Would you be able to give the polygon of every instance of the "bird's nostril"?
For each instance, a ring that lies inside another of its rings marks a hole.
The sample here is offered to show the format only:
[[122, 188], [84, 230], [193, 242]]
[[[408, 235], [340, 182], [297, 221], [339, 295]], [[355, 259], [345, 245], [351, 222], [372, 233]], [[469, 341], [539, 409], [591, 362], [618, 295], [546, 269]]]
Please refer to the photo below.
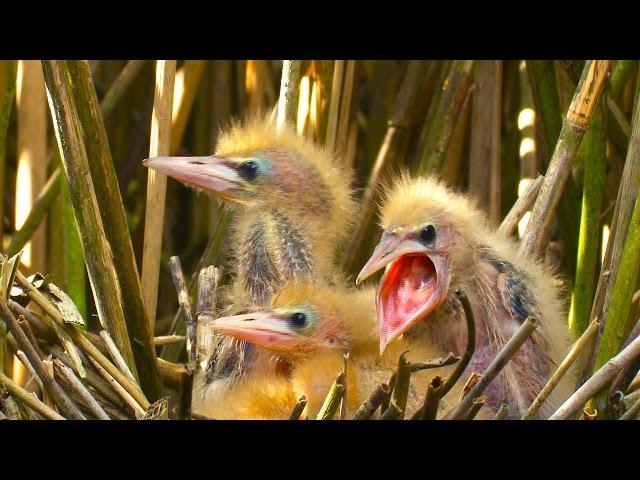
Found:
[[204, 165], [204, 163], [199, 161], [189, 161], [190, 164], [197, 165]]

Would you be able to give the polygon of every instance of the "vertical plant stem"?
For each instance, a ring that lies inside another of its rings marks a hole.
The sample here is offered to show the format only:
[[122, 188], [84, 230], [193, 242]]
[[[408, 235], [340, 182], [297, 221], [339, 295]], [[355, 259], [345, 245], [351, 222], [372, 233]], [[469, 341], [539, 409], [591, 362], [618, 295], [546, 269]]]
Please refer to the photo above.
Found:
[[[17, 65], [18, 61], [7, 61], [6, 76], [6, 85], [0, 85], [0, 89], [4, 89], [0, 104], [0, 190], [5, 191], [5, 180], [6, 144], [8, 126], [15, 96]], [[4, 231], [4, 200], [0, 197], [0, 245], [1, 247]]]
[[[41, 190], [46, 182], [47, 156], [47, 125], [45, 91], [44, 87], [42, 69], [40, 62], [35, 60], [20, 60], [18, 64], [16, 97], [17, 117], [17, 148], [18, 160], [16, 186], [15, 225], [19, 229], [27, 217], [37, 195]], [[33, 271], [44, 271], [46, 267], [46, 252], [45, 248], [46, 232], [45, 226], [41, 224], [36, 230], [25, 247], [21, 261]]]
[[86, 264], [94, 296], [99, 319], [104, 328], [109, 331], [132, 372], [136, 370], [122, 307], [122, 298], [115, 271], [114, 259], [107, 241], [89, 168], [87, 155], [82, 138], [82, 130], [69, 84], [69, 75], [65, 63], [61, 61], [43, 61], [50, 108], [57, 140], [63, 161], [72, 204], [79, 232]]
[[336, 143], [336, 135], [338, 127], [338, 121], [344, 76], [345, 62], [344, 60], [335, 60], [331, 90], [331, 96], [329, 106], [325, 141], [325, 145], [328, 151], [332, 153], [335, 149]]
[[500, 207], [500, 168], [501, 164], [500, 145], [502, 106], [502, 61], [497, 60], [475, 61], [473, 76], [475, 86], [472, 107], [471, 132], [469, 167], [469, 191], [489, 213], [490, 217], [494, 224], [498, 224], [501, 216]]
[[444, 383], [440, 376], [435, 376], [429, 384], [423, 405], [421, 419], [424, 420], [435, 420], [436, 418], [440, 402], [442, 388]]
[[533, 208], [531, 217], [519, 248], [521, 254], [532, 254], [539, 257], [547, 243], [554, 214], [556, 210], [565, 185], [570, 174], [570, 166], [581, 142], [605, 81], [609, 65], [609, 61], [592, 60], [586, 64], [579, 84], [564, 122], [540, 192]]
[[[145, 219], [141, 285], [149, 323], [148, 332], [154, 332], [155, 324], [163, 230], [167, 177], [149, 168], [148, 174]], [[172, 107], [176, 66], [176, 60], [157, 60], [156, 65], [155, 96], [152, 117], [149, 157], [166, 156], [170, 153]]]
[[418, 150], [419, 160], [418, 173], [423, 174], [429, 172], [441, 172], [448, 147], [459, 115], [472, 86], [472, 73], [473, 61], [454, 61], [444, 82], [441, 93], [433, 110], [434, 122], [422, 131]]
[[146, 62], [146, 60], [130, 60], [127, 63], [111, 85], [104, 97], [101, 103], [105, 118], [107, 116], [107, 112], [111, 112], [118, 103], [132, 82], [139, 74]]
[[284, 60], [283, 63], [280, 87], [280, 94], [278, 102], [277, 117], [276, 124], [279, 129], [287, 125], [294, 126], [297, 109], [297, 105], [299, 93], [299, 87], [302, 71], [302, 61], [298, 60]]
[[581, 335], [589, 323], [590, 313], [595, 287], [595, 277], [599, 259], [598, 255], [601, 229], [600, 216], [605, 187], [606, 165], [606, 130], [604, 124], [604, 101], [600, 100], [592, 118], [579, 152], [584, 155], [584, 180], [579, 239], [575, 281], [569, 316], [569, 326], [575, 335]]
[[88, 64], [84, 61], [67, 61], [69, 72], [74, 80], [72, 84], [72, 91], [82, 130], [84, 142], [92, 178], [100, 179], [94, 185], [106, 237], [114, 257], [118, 259], [117, 278], [123, 297], [123, 310], [133, 354], [143, 390], [152, 401], [159, 399], [162, 393], [155, 352], [149, 327], [149, 322], [144, 305], [139, 275], [125, 213], [106, 133]]

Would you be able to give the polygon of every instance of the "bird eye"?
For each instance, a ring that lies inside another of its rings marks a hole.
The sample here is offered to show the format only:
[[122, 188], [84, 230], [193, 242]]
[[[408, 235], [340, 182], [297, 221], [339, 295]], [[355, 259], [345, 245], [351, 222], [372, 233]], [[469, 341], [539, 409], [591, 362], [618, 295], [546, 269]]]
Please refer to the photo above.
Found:
[[290, 321], [293, 326], [297, 328], [300, 328], [305, 326], [307, 322], [307, 317], [304, 313], [299, 312], [293, 313], [290, 318]]
[[436, 235], [436, 231], [434, 226], [432, 225], [428, 225], [424, 227], [423, 227], [420, 232], [420, 238], [423, 243], [428, 244], [433, 244], [435, 241]]
[[242, 178], [248, 181], [253, 181], [257, 177], [258, 171], [258, 164], [254, 161], [249, 161], [242, 163], [239, 167], [239, 173]]

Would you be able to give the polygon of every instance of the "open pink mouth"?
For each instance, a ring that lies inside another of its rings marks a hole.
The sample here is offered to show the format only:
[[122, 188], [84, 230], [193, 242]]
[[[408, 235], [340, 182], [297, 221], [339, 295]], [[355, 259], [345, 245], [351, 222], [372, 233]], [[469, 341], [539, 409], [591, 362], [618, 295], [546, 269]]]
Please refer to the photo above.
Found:
[[378, 310], [381, 346], [382, 349], [387, 343], [407, 330], [418, 321], [426, 316], [439, 304], [443, 297], [442, 288], [438, 288], [438, 274], [434, 262], [425, 254], [404, 254], [392, 262], [383, 276], [378, 293]]

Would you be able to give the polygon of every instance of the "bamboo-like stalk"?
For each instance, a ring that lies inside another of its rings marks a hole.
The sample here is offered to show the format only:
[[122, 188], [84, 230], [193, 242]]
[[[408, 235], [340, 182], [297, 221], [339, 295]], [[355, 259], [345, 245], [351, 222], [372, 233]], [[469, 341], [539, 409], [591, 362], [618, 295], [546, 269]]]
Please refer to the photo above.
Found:
[[373, 220], [375, 197], [383, 171], [393, 153], [398, 154], [398, 147], [406, 135], [409, 120], [413, 107], [415, 106], [425, 68], [424, 61], [411, 61], [407, 67], [407, 71], [394, 104], [393, 110], [389, 119], [386, 133], [377, 155], [362, 198], [359, 219], [345, 254], [344, 264], [348, 271], [355, 262], [357, 255], [361, 254], [361, 247], [367, 230]]
[[339, 406], [345, 389], [346, 381], [345, 375], [341, 372], [333, 383], [317, 415], [317, 420], [329, 420], [333, 418]]
[[305, 408], [307, 403], [307, 399], [306, 395], [302, 395], [298, 400], [292, 411], [290, 415], [289, 420], [299, 420], [301, 415]]
[[522, 417], [522, 420], [527, 420], [533, 418], [543, 403], [550, 395], [571, 366], [593, 338], [600, 326], [600, 322], [595, 320], [584, 331], [578, 340], [577, 339], [565, 357]]
[[122, 306], [122, 296], [116, 275], [112, 253], [107, 241], [89, 168], [87, 155], [82, 138], [82, 128], [79, 122], [74, 100], [70, 90], [68, 70], [64, 62], [58, 61], [43, 61], [48, 94], [49, 103], [59, 148], [64, 161], [65, 173], [67, 177], [71, 199], [83, 249], [86, 264], [94, 296], [99, 319], [102, 325], [109, 331], [132, 372], [136, 372], [134, 360]]
[[65, 420], [65, 418], [42, 402], [36, 397], [32, 395], [15, 383], [8, 377], [4, 373], [0, 371], [0, 385], [6, 389], [9, 393], [29, 407], [47, 419], [52, 420]]
[[[16, 96], [17, 118], [17, 150], [18, 159], [15, 203], [15, 223], [17, 228], [21, 227], [28, 214], [38, 193], [43, 187], [46, 182], [47, 158], [47, 123], [45, 93], [41, 63], [36, 60], [19, 60], [18, 67]], [[25, 246], [21, 261], [33, 271], [43, 271], [46, 267], [46, 227], [41, 223]]]
[[519, 248], [519, 253], [526, 254], [540, 255], [547, 243], [552, 221], [565, 185], [570, 174], [570, 166], [581, 142], [598, 99], [605, 82], [609, 65], [609, 61], [592, 60], [586, 64], [579, 84], [564, 122], [541, 189], [532, 211], [531, 217]]
[[342, 87], [342, 96], [340, 102], [340, 109], [336, 134], [335, 150], [341, 157], [345, 156], [349, 132], [349, 127], [351, 120], [352, 99], [355, 80], [356, 60], [347, 60], [345, 66], [344, 80]]
[[79, 395], [84, 400], [87, 407], [96, 418], [103, 420], [110, 420], [110, 418], [87, 389], [74, 374], [72, 369], [66, 366], [63, 362], [55, 358], [54, 363], [56, 373], [61, 376], [64, 377], [71, 387], [73, 391]]
[[489, 218], [497, 225], [501, 216], [500, 206], [501, 154], [500, 143], [502, 108], [502, 61], [498, 60], [475, 61], [473, 76], [475, 86], [472, 103], [469, 164], [469, 191], [489, 213]]
[[584, 155], [584, 179], [578, 251], [575, 280], [569, 316], [569, 326], [575, 335], [580, 335], [587, 328], [595, 287], [595, 277], [599, 259], [598, 254], [601, 228], [600, 215], [605, 189], [606, 165], [606, 131], [604, 123], [604, 102], [600, 100], [578, 153]]
[[[145, 219], [141, 285], [149, 323], [148, 332], [154, 333], [157, 302], [161, 251], [163, 232], [167, 176], [149, 168], [148, 174]], [[152, 118], [149, 157], [166, 156], [170, 154], [172, 107], [176, 66], [176, 60], [157, 60], [156, 65], [156, 75], [154, 104]]]
[[[640, 268], [640, 195], [636, 200], [633, 214], [620, 260], [619, 268], [613, 284], [610, 302], [601, 339], [598, 355], [596, 359], [596, 368], [602, 365], [619, 351], [633, 326], [629, 321], [629, 314], [632, 298]], [[632, 322], [637, 322], [636, 318], [632, 317]], [[597, 410], [603, 411], [604, 406]]]
[[511, 337], [500, 350], [483, 373], [482, 376], [465, 397], [461, 401], [446, 417], [453, 420], [463, 418], [467, 413], [471, 407], [473, 402], [480, 396], [507, 364], [524, 343], [531, 335], [537, 327], [537, 320], [533, 317], [529, 317]]
[[[104, 97], [101, 103], [102, 108], [104, 112], [112, 112], [130, 85], [140, 73], [146, 62], [146, 60], [130, 60], [127, 63], [111, 85]], [[105, 118], [108, 114], [104, 113]]]
[[302, 73], [302, 61], [298, 60], [283, 60], [282, 73], [280, 87], [280, 93], [278, 103], [276, 124], [278, 128], [283, 128], [285, 124], [295, 126], [295, 119], [297, 111], [297, 105], [299, 93], [299, 85]]
[[388, 385], [383, 383], [379, 385], [365, 402], [361, 405], [353, 416], [353, 420], [364, 420], [369, 419], [382, 404], [383, 399], [390, 396], [390, 390]]
[[[3, 90], [3, 95], [0, 104], [0, 189], [5, 189], [5, 169], [6, 157], [5, 153], [6, 147], [7, 130], [15, 96], [17, 67], [17, 60], [7, 62], [6, 75], [6, 85], [0, 85]], [[4, 231], [4, 201], [0, 201], [0, 245], [1, 247]]]
[[437, 415], [438, 409], [440, 404], [441, 392], [445, 382], [443, 380], [440, 376], [435, 376], [431, 381], [428, 386], [422, 410], [421, 420], [435, 420]]
[[[591, 319], [601, 319], [606, 322], [608, 312], [615, 281], [620, 265], [624, 245], [629, 227], [636, 198], [640, 189], [640, 182], [637, 178], [640, 174], [640, 125], [637, 105], [634, 117], [634, 127], [625, 162], [611, 223], [612, 226], [603, 261], [591, 312]], [[596, 340], [591, 348], [580, 379], [581, 384], [596, 370], [596, 358], [599, 353], [600, 338], [596, 336]]]
[[110, 151], [107, 137], [92, 79], [86, 61], [67, 61], [69, 72], [74, 78], [72, 90], [83, 133], [84, 142], [92, 178], [100, 178], [94, 185], [106, 237], [114, 257], [118, 259], [117, 279], [122, 293], [123, 309], [136, 369], [130, 371], [139, 373], [141, 386], [151, 400], [157, 400], [161, 395], [161, 384], [156, 365], [156, 357], [148, 327], [149, 322], [144, 305], [141, 285], [117, 178]]
[[20, 349], [24, 352], [27, 357], [29, 362], [40, 379], [44, 388], [64, 415], [71, 419], [84, 419], [81, 413], [57, 383], [54, 378], [48, 375], [37, 352], [31, 344], [13, 314], [8, 307], [3, 298], [0, 302], [0, 311], [7, 325], [11, 331]]
[[179, 71], [175, 74], [174, 95], [172, 101], [172, 112], [170, 150], [170, 154], [174, 155], [178, 152], [187, 124], [204, 70], [205, 66], [205, 61], [199, 60], [187, 60]]
[[15, 282], [23, 288], [28, 297], [36, 304], [54, 321], [69, 334], [74, 343], [86, 354], [91, 357], [119, 383], [144, 409], [148, 408], [149, 403], [137, 385], [128, 380], [124, 374], [115, 366], [108, 359], [86, 336], [74, 327], [65, 322], [60, 312], [43, 294], [33, 287], [20, 271], [16, 271]]
[[614, 357], [609, 360], [582, 385], [550, 418], [550, 420], [560, 420], [567, 419], [580, 410], [587, 401], [601, 391], [631, 362], [640, 355], [640, 336], [634, 340]]
[[442, 172], [443, 162], [459, 115], [472, 87], [472, 73], [473, 61], [455, 61], [451, 66], [436, 105], [433, 111], [435, 121], [427, 128], [423, 128], [419, 144], [418, 155], [419, 162], [418, 171], [421, 175], [427, 172]]
[[336, 137], [338, 126], [338, 119], [340, 108], [340, 100], [342, 96], [342, 91], [344, 78], [345, 62], [344, 60], [336, 60], [334, 65], [331, 92], [331, 96], [329, 106], [327, 123], [325, 141], [325, 145], [328, 151], [332, 152], [335, 151], [336, 143]]
[[634, 404], [630, 407], [627, 410], [620, 418], [620, 420], [633, 420], [637, 418], [640, 413], [640, 400], [636, 400]]
[[528, 184], [526, 189], [514, 204], [509, 212], [501, 223], [497, 230], [500, 234], [507, 236], [511, 236], [517, 227], [518, 223], [522, 219], [526, 212], [530, 210], [536, 199], [542, 185], [544, 177], [541, 175]]

